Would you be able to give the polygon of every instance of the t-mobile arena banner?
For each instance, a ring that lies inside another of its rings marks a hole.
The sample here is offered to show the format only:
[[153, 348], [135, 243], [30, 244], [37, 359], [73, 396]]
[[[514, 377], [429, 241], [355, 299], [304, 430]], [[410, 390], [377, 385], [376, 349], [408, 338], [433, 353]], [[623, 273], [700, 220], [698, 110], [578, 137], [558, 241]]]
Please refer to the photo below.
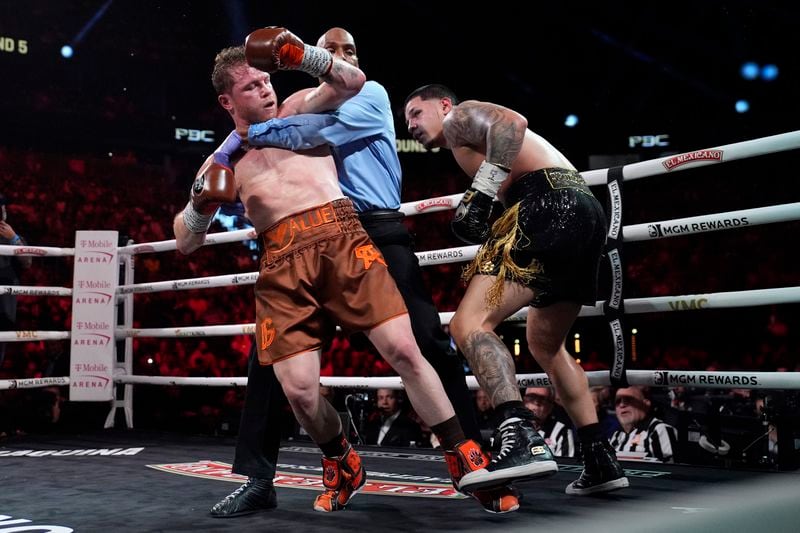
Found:
[[113, 378], [116, 316], [116, 292], [119, 276], [119, 268], [117, 251], [118, 231], [76, 231], [73, 288], [70, 369], [70, 401], [107, 401], [113, 399]]

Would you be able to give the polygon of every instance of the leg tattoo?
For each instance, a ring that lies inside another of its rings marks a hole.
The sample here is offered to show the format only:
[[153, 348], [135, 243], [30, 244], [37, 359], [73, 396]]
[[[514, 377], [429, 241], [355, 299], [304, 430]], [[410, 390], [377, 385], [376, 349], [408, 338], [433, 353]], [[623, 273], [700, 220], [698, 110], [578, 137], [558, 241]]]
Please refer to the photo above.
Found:
[[490, 397], [492, 405], [496, 406], [508, 401], [521, 401], [521, 398], [515, 375], [515, 368], [512, 356], [504, 344], [494, 332], [477, 331], [468, 335], [466, 341], [463, 352], [479, 384]]

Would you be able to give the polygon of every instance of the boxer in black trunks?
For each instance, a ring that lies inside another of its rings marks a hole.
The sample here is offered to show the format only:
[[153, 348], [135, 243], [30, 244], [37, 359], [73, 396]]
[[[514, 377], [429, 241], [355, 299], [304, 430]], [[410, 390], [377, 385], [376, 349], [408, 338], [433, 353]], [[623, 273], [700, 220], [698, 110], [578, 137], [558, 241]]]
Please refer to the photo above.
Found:
[[[585, 467], [580, 477], [565, 489], [568, 494], [585, 495], [628, 487], [628, 481], [600, 427], [583, 370], [565, 349], [565, 339], [583, 304], [595, 304], [599, 262], [607, 230], [602, 208], [570, 161], [542, 137], [528, 129], [527, 120], [513, 110], [488, 102], [466, 101], [460, 104], [454, 92], [441, 85], [427, 85], [412, 92], [405, 101], [405, 117], [410, 134], [427, 148], [442, 147], [450, 149], [461, 168], [475, 178], [459, 204], [452, 223], [453, 232], [464, 241], [483, 245], [464, 274], [469, 286], [450, 324], [451, 332], [482, 388], [488, 393], [496, 412], [501, 447], [487, 467], [466, 474], [461, 480], [461, 489], [468, 490], [494, 483], [500, 472], [515, 472], [521, 477], [548, 476], [558, 471], [551, 452], [534, 427], [532, 413], [524, 407], [516, 381], [513, 357], [494, 331], [500, 323], [525, 305], [530, 305], [525, 333], [533, 356], [548, 375], [577, 429]], [[490, 228], [489, 220], [495, 195], [505, 208], [502, 214]]]
[[[597, 271], [606, 236], [606, 226], [602, 208], [577, 171], [561, 168], [546, 168], [520, 175], [508, 188], [505, 204], [510, 206], [494, 230], [487, 244], [465, 274], [468, 279], [477, 274], [495, 276], [495, 281], [488, 298], [493, 299], [502, 286], [501, 279], [523, 283], [534, 292], [530, 305], [540, 309], [558, 301], [571, 301], [594, 306], [597, 290]], [[514, 266], [525, 266], [530, 270], [517, 276]], [[513, 245], [506, 256], [502, 246], [513, 240]]]

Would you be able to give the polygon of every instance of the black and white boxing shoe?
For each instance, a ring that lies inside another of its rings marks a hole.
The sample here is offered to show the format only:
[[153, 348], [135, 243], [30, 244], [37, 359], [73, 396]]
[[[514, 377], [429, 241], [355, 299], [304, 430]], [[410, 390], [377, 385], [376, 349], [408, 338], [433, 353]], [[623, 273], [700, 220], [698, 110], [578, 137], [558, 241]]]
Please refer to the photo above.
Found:
[[618, 461], [614, 450], [607, 441], [597, 441], [588, 446], [582, 446], [581, 454], [583, 458], [584, 468], [579, 478], [567, 486], [565, 492], [571, 495], [588, 495], [608, 492], [624, 488], [630, 485], [622, 467]]
[[509, 410], [508, 417], [499, 425], [499, 452], [493, 454], [491, 461], [485, 468], [475, 470], [464, 475], [459, 482], [459, 489], [465, 491], [473, 491], [479, 488], [506, 484], [519, 480], [545, 477], [558, 473], [558, 467], [549, 448], [535, 427], [532, 413], [524, 407], [516, 407]]

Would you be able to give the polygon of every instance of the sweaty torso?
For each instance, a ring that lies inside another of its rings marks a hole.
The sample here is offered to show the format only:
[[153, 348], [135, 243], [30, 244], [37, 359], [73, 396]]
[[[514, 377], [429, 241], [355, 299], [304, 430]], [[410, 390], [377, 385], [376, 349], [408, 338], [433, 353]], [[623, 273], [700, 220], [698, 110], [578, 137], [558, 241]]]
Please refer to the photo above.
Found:
[[310, 207], [326, 203], [344, 196], [339, 186], [335, 164], [328, 147], [324, 146], [313, 149], [295, 152], [288, 150], [266, 147], [249, 149], [234, 166], [238, 194], [245, 207], [247, 217], [253, 224], [259, 234], [282, 218]]
[[[558, 167], [573, 170], [577, 170], [564, 155], [542, 137], [527, 129], [525, 137], [519, 154], [514, 162], [509, 175], [498, 191], [498, 199], [504, 201], [506, 191], [515, 180], [527, 173], [544, 168]], [[451, 148], [458, 165], [470, 176], [474, 176], [481, 164], [486, 158], [486, 145], [480, 146], [463, 146]]]

